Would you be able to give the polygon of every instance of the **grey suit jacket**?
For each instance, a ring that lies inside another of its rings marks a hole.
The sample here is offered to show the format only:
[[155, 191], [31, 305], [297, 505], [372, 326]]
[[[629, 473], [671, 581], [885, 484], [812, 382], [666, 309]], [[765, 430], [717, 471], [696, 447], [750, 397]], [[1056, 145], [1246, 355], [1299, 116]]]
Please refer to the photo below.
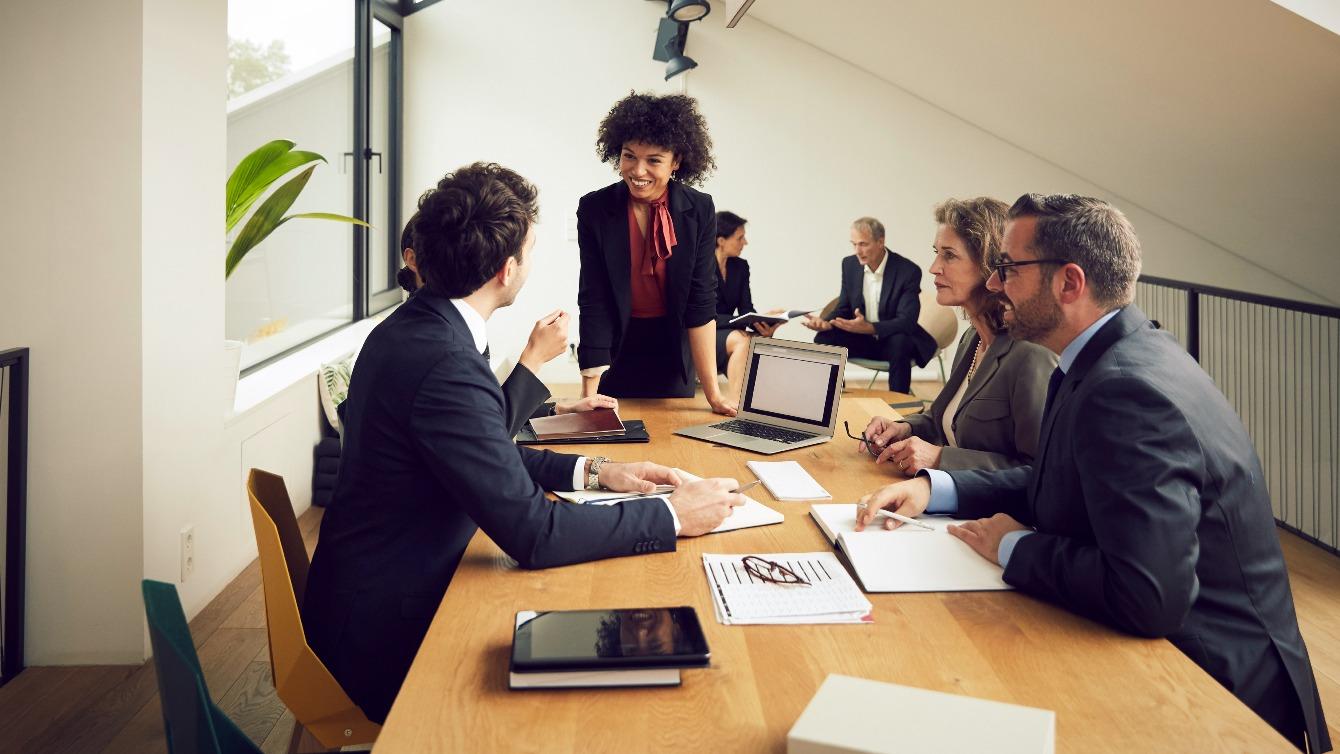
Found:
[[906, 417], [914, 436], [943, 447], [939, 467], [944, 470], [967, 469], [997, 469], [1029, 464], [1036, 457], [1041, 419], [1048, 380], [1057, 363], [1057, 356], [1042, 346], [1024, 341], [1016, 341], [1003, 333], [997, 336], [984, 354], [952, 421], [955, 437], [959, 447], [948, 447], [942, 421], [947, 405], [967, 375], [979, 338], [974, 330], [969, 329], [960, 341], [951, 376], [927, 412]]
[[1305, 730], [1316, 753], [1331, 747], [1308, 654], [1301, 636], [1265, 480], [1253, 444], [1237, 414], [1205, 372], [1170, 335], [1156, 330], [1138, 308], [1130, 304], [1095, 334], [1066, 373], [1043, 424], [1038, 455], [1031, 467], [987, 471], [953, 471], [961, 518], [980, 518], [1002, 511], [1037, 530], [1019, 540], [1002, 575], [1007, 583], [1079, 614], [1136, 635], [1166, 638], [1240, 699], [1299, 746]]

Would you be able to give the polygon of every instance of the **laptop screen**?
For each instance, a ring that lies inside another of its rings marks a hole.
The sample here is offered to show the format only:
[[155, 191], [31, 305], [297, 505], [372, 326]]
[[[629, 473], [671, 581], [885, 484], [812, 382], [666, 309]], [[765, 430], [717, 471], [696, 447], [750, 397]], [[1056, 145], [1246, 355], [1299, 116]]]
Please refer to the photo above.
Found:
[[819, 427], [828, 427], [831, 421], [839, 375], [839, 355], [773, 345], [757, 345], [753, 351], [748, 383], [745, 387], [742, 410], [770, 417], [805, 423]]

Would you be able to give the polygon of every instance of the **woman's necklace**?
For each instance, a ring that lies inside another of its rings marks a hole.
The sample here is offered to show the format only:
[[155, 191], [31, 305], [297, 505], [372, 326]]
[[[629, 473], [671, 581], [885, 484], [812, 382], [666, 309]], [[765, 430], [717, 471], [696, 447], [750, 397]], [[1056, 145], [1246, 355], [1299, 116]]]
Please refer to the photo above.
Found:
[[970, 384], [972, 380], [983, 352], [983, 342], [980, 338], [974, 353], [973, 359], [971, 363], [964, 382], [966, 384]]

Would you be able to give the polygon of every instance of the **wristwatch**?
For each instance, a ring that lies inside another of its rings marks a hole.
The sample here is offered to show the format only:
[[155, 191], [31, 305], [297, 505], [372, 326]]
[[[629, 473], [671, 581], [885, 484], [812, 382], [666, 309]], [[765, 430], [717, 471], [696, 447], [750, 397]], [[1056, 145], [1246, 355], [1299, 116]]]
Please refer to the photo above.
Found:
[[601, 487], [599, 480], [599, 470], [602, 465], [610, 461], [609, 457], [598, 456], [591, 458], [586, 477], [586, 488], [592, 490], [600, 489]]

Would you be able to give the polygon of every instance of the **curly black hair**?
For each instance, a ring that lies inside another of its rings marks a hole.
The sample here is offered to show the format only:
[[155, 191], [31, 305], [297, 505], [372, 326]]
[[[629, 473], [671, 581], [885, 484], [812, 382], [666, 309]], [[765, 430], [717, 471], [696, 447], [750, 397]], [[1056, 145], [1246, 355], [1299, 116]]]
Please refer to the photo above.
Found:
[[698, 111], [696, 100], [686, 95], [673, 94], [661, 96], [630, 91], [629, 95], [615, 104], [600, 124], [595, 147], [601, 161], [618, 167], [622, 150], [627, 142], [640, 142], [670, 150], [681, 162], [674, 177], [682, 183], [695, 186], [701, 184], [717, 166], [711, 153], [712, 143], [705, 120]]

